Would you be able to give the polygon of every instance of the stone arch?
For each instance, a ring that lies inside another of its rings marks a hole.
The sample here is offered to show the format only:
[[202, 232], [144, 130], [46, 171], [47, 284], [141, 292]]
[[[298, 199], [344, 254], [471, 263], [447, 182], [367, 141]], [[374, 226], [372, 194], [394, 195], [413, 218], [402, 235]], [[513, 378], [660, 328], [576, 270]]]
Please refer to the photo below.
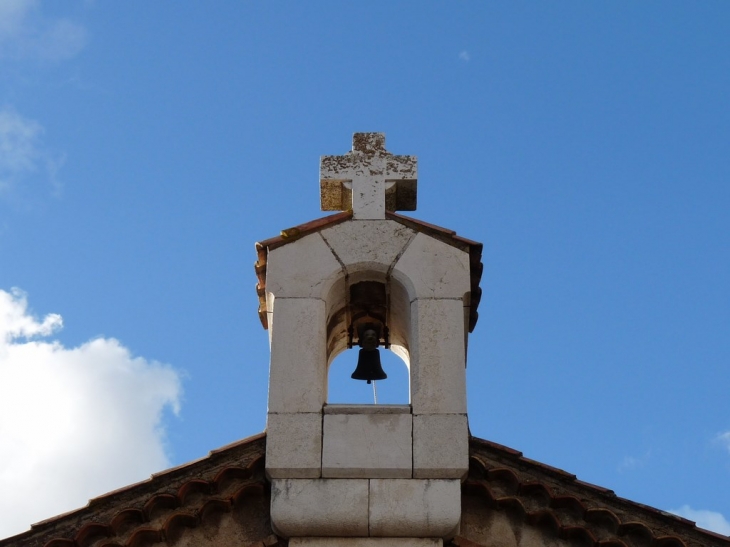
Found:
[[390, 334], [391, 349], [405, 361], [408, 367], [410, 401], [414, 414], [464, 414], [466, 410], [465, 372], [470, 282], [470, 258], [468, 252], [390, 220], [343, 222], [269, 251], [267, 273], [267, 305], [271, 342], [269, 412], [319, 412], [328, 399], [328, 368], [333, 359], [347, 348], [352, 311], [349, 303], [353, 286], [363, 283], [386, 295], [379, 304], [384, 309]]
[[[376, 319], [380, 319], [389, 330], [390, 348], [406, 365], [410, 370], [410, 363], [412, 342], [411, 337], [410, 298], [408, 289], [401, 280], [390, 277], [384, 268], [374, 269], [371, 264], [354, 264], [347, 267], [348, 273], [342, 272], [326, 289], [323, 296], [326, 316], [326, 354], [327, 367], [341, 353], [348, 348], [348, 330], [354, 321], [362, 320], [363, 315], [369, 315]], [[371, 309], [367, 310], [357, 304], [358, 287], [370, 292]]]

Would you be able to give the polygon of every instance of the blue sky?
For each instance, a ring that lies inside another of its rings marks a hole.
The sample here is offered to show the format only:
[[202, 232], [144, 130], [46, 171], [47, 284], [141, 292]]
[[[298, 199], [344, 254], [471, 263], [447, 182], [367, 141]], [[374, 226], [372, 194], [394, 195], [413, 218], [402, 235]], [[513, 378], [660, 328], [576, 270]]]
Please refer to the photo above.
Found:
[[[269, 341], [257, 318], [253, 243], [319, 216], [318, 156], [347, 152], [355, 131], [384, 131], [390, 152], [419, 156], [418, 209], [413, 215], [484, 243], [481, 320], [470, 338], [467, 367], [471, 432], [616, 491], [620, 496], [682, 514], [730, 535], [730, 308], [730, 33], [730, 6], [723, 2], [368, 2], [59, 2], [6, 1], [0, 2], [0, 291], [0, 406], [0, 492], [51, 484], [46, 507], [19, 494], [0, 503], [15, 515], [0, 536], [22, 531], [30, 522], [82, 505], [89, 498], [264, 429]], [[367, 397], [347, 380], [355, 359], [343, 355], [333, 366], [333, 398]], [[405, 388], [403, 366], [388, 360], [389, 380], [380, 384], [384, 400], [397, 400]]]

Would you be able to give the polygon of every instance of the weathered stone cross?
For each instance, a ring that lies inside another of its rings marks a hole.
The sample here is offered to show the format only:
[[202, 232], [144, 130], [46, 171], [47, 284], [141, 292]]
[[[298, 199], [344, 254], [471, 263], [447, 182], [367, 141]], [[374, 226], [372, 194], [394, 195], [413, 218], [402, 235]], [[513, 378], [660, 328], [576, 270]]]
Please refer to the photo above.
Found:
[[411, 211], [416, 209], [417, 187], [417, 158], [413, 156], [397, 156], [390, 153], [385, 149], [385, 135], [381, 133], [354, 133], [353, 138], [353, 146], [351, 151], [342, 156], [322, 156], [320, 163], [320, 175], [321, 209], [325, 211], [342, 210], [353, 210], [353, 219], [384, 219], [386, 210], [391, 211], [402, 210]]

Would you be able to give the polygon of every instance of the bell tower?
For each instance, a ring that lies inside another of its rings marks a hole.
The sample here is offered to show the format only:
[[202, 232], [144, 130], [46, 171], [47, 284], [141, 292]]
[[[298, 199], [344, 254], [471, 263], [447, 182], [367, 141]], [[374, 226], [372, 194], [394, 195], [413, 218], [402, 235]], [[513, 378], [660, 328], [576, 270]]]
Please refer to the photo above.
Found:
[[[257, 243], [257, 267], [260, 321], [269, 331], [271, 352], [267, 426], [266, 472], [271, 482], [271, 520], [276, 533], [290, 539], [290, 546], [367, 546], [371, 545], [436, 546], [459, 531], [461, 483], [468, 470], [468, 438], [465, 376], [467, 335], [475, 326], [480, 295], [481, 244], [457, 236], [454, 232], [402, 216], [395, 211], [415, 210], [417, 193], [417, 158], [394, 155], [385, 150], [385, 136], [378, 133], [355, 133], [352, 150], [341, 156], [322, 156], [320, 164], [321, 209], [341, 212], [281, 232], [280, 236]], [[395, 351], [409, 367], [410, 405], [327, 405], [328, 367], [339, 353], [360, 346], [361, 356], [355, 378], [380, 380], [372, 351]]]

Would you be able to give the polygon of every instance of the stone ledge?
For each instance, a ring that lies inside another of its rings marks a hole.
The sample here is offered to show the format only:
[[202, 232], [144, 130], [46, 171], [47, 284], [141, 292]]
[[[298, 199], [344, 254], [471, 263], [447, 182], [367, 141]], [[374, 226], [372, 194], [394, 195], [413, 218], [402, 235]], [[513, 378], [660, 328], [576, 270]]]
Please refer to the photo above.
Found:
[[380, 404], [376, 405], [366, 404], [326, 404], [323, 409], [324, 414], [343, 414], [347, 415], [352, 414], [412, 414], [411, 405]]

